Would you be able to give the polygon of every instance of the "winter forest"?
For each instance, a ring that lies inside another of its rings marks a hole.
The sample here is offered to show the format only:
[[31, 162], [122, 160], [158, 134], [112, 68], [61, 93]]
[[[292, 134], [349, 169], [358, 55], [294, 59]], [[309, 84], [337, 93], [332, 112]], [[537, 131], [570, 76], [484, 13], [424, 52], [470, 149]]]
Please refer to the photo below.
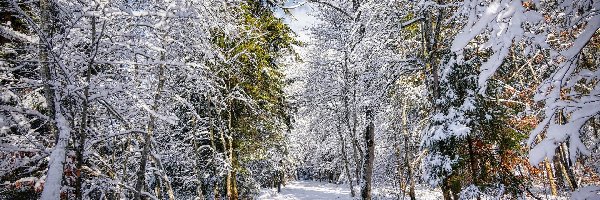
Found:
[[0, 0], [0, 199], [170, 199], [446, 199], [600, 199], [600, 0]]

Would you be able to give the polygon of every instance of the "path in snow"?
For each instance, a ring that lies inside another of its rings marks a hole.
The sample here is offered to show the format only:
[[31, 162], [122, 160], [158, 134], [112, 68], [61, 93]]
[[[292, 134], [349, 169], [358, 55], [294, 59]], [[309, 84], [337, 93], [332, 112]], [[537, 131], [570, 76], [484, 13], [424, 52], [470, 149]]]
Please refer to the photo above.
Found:
[[257, 199], [262, 200], [350, 200], [350, 190], [343, 185], [339, 185], [322, 182], [306, 181], [294, 181], [289, 183], [284, 187], [282, 187], [282, 192], [277, 194], [276, 189], [268, 190], [263, 190]]
[[[277, 193], [275, 189], [263, 189], [257, 199], [260, 200], [351, 200], [350, 191], [347, 185], [338, 185], [324, 182], [308, 181], [293, 181], [288, 183], [285, 187], [282, 187], [281, 193]], [[425, 186], [417, 185], [415, 189], [416, 199], [442, 199], [443, 197], [439, 188], [435, 189], [431, 189]], [[390, 193], [390, 189], [374, 188], [373, 193], [374, 196], [381, 193], [388, 194]], [[378, 196], [378, 199], [397, 199], [397, 196]], [[402, 196], [406, 199], [410, 198], [407, 196]], [[358, 188], [354, 187], [357, 191]]]

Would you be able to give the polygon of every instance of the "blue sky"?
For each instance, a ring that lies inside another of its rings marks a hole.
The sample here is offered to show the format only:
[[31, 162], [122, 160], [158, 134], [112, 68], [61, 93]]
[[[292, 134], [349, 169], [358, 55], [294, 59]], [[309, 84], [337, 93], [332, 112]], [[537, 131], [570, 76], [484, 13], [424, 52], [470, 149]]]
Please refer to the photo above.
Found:
[[[294, 7], [296, 8], [289, 9], [291, 15], [285, 14], [281, 8], [277, 8], [275, 11], [275, 15], [280, 18], [284, 18], [284, 23], [288, 24], [292, 30], [298, 34], [298, 39], [302, 41], [306, 42], [310, 39], [308, 34], [309, 34], [308, 28], [316, 23], [317, 19], [313, 16], [311, 16], [311, 13], [314, 12], [314, 7], [307, 3], [303, 3], [306, 1], [299, 0], [301, 1], [295, 0], [287, 0], [283, 7]], [[295, 7], [296, 5], [300, 5], [302, 6]]]

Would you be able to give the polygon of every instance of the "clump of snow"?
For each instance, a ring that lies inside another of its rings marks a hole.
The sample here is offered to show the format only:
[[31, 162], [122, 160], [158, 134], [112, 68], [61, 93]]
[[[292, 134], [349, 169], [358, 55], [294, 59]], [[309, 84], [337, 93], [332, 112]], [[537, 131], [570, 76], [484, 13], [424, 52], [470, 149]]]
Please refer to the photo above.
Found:
[[481, 196], [481, 193], [478, 187], [474, 185], [470, 185], [466, 187], [460, 192], [460, 199], [463, 200], [476, 199]]

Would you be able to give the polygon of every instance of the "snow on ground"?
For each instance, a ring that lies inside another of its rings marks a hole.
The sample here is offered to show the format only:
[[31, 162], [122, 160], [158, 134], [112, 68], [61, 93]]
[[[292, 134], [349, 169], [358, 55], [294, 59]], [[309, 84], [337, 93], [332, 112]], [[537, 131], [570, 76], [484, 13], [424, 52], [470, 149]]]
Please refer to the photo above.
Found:
[[[276, 188], [270, 189], [265, 189], [259, 194], [258, 199], [261, 200], [348, 200], [352, 199], [350, 196], [350, 191], [347, 185], [340, 185], [323, 182], [309, 181], [294, 181], [289, 183], [284, 187], [282, 187], [281, 193], [277, 193]], [[433, 190], [426, 187], [417, 186], [415, 192], [417, 199], [441, 199], [442, 197], [441, 191], [438, 189]], [[396, 196], [387, 197], [378, 195], [378, 193], [385, 193], [384, 189], [376, 188], [373, 195], [377, 197], [376, 199], [396, 199]], [[408, 195], [403, 197], [408, 199]], [[354, 191], [358, 191], [357, 187]]]
[[[351, 200], [350, 191], [347, 185], [343, 184], [339, 185], [325, 182], [309, 181], [304, 180], [289, 182], [286, 186], [282, 187], [281, 193], [277, 193], [277, 188], [263, 189], [257, 198], [259, 200]], [[420, 185], [416, 185], [415, 192], [416, 199], [441, 199], [443, 198], [441, 190], [438, 188], [432, 189], [426, 186]], [[400, 197], [391, 194], [396, 193], [393, 188], [374, 188], [373, 193], [374, 199], [382, 200], [403, 198], [404, 199], [409, 199], [409, 197], [402, 195]], [[544, 191], [543, 186], [534, 187], [530, 189], [537, 195], [537, 197], [542, 199], [561, 200], [569, 199], [567, 193], [562, 193], [558, 196], [547, 195], [548, 191]], [[592, 197], [598, 197], [598, 194], [594, 193], [583, 193], [587, 191], [582, 191], [579, 195], [582, 197], [586, 197], [586, 195], [597, 195]], [[591, 187], [587, 190], [596, 191], [600, 191], [600, 187]], [[359, 194], [359, 189], [355, 188], [356, 194]], [[534, 199], [527, 195], [526, 199]]]
[[294, 181], [289, 183], [284, 187], [282, 187], [281, 193], [277, 193], [276, 189], [264, 189], [258, 197], [259, 200], [350, 200], [350, 192], [349, 188], [345, 187], [347, 185], [338, 185], [324, 182], [306, 181]]
[[[407, 194], [401, 194], [398, 188], [382, 187], [377, 187], [373, 189], [374, 199], [383, 200], [411, 199]], [[415, 195], [416, 199], [430, 200], [431, 199], [443, 199], [442, 191], [438, 188], [433, 189], [424, 185], [415, 185]], [[359, 191], [358, 188], [355, 190]]]

